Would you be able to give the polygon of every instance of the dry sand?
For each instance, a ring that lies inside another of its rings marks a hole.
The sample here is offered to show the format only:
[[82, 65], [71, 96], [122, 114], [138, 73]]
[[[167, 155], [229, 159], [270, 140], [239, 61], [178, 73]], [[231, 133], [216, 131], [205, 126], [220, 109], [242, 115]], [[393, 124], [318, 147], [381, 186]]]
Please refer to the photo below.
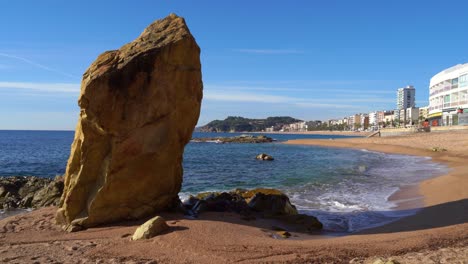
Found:
[[[403, 263], [468, 263], [468, 208], [467, 203], [468, 151], [468, 133], [459, 132], [449, 133], [432, 133], [390, 138], [360, 138], [333, 140], [301, 140], [288, 143], [359, 148], [394, 153], [429, 156], [438, 162], [443, 162], [453, 169], [446, 175], [428, 180], [420, 184], [418, 191], [424, 196], [424, 202], [427, 206], [417, 214], [387, 225], [344, 237], [325, 237], [321, 235], [310, 235], [294, 233], [292, 239], [276, 239], [272, 237], [271, 222], [266, 220], [248, 221], [240, 220], [239, 216], [231, 213], [208, 213], [195, 220], [188, 219], [176, 214], [163, 214], [171, 228], [169, 232], [146, 241], [130, 241], [130, 236], [143, 221], [123, 223], [116, 225], [89, 229], [78, 233], [65, 233], [52, 223], [55, 208], [45, 208], [28, 213], [7, 218], [0, 221], [0, 262], [15, 263], [234, 263], [350, 263], [373, 263], [377, 258], [398, 260]], [[446, 148], [446, 152], [433, 152], [427, 149], [435, 146]], [[415, 195], [415, 189], [410, 189], [405, 195]]]

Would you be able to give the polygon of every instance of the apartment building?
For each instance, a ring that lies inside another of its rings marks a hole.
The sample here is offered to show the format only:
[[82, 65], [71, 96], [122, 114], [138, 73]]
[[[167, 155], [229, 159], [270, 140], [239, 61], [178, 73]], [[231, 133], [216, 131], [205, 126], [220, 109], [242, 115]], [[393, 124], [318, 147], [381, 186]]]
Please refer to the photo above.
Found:
[[[458, 120], [466, 120], [466, 116], [468, 112], [468, 63], [464, 63], [448, 68], [433, 76], [430, 81], [429, 94], [429, 103], [428, 118], [432, 126], [445, 126], [462, 124]], [[462, 121], [463, 124], [467, 121]]]

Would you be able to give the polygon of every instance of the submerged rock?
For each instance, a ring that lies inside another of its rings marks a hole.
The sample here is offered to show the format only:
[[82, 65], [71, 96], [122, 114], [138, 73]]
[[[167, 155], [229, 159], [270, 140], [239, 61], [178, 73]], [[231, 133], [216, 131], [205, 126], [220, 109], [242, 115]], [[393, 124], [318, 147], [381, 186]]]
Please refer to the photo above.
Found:
[[169, 227], [166, 223], [165, 219], [161, 216], [157, 216], [149, 220], [139, 227], [137, 229], [133, 235], [132, 240], [148, 239], [158, 235], [169, 229]]
[[202, 96], [202, 81], [200, 59], [200, 49], [182, 17], [172, 14], [165, 18], [156, 21], [146, 28], [138, 38], [117, 50], [105, 52], [96, 59], [83, 75], [79, 100], [80, 115], [65, 175], [65, 190], [55, 219], [66, 229], [73, 226], [89, 227], [122, 220], [139, 219], [172, 206], [178, 199], [183, 173], [182, 162], [184, 147], [189, 141], [199, 116]]
[[271, 156], [267, 154], [263, 153], [256, 156], [257, 161], [258, 160], [262, 160], [271, 161], [275, 159]]

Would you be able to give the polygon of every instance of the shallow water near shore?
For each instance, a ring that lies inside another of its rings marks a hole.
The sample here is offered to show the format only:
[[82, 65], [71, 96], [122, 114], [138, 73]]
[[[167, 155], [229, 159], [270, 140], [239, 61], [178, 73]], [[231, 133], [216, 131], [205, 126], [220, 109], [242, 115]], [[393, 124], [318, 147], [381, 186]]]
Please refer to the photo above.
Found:
[[[242, 144], [190, 143], [186, 147], [184, 157], [184, 181], [180, 195], [182, 200], [192, 194], [208, 191], [228, 191], [237, 188], [250, 188], [263, 187], [276, 188], [285, 192], [301, 212], [317, 216], [325, 225], [325, 231], [338, 232], [353, 232], [390, 222], [406, 215], [413, 214], [415, 210], [401, 211], [394, 211], [395, 203], [387, 199], [400, 188], [444, 173], [448, 170], [444, 165], [433, 163], [430, 159], [423, 157], [396, 155], [359, 150], [290, 145], [281, 144], [282, 141], [293, 139], [314, 138], [330, 139], [340, 137], [335, 135], [291, 135], [273, 134], [268, 136], [278, 139], [278, 143], [256, 144]], [[74, 133], [70, 131], [0, 131], [0, 176], [23, 175], [32, 175], [44, 177], [53, 177], [64, 173]], [[220, 133], [194, 133], [194, 137], [211, 137], [240, 135]], [[274, 161], [258, 161], [253, 158], [260, 153], [267, 153], [275, 157]]]

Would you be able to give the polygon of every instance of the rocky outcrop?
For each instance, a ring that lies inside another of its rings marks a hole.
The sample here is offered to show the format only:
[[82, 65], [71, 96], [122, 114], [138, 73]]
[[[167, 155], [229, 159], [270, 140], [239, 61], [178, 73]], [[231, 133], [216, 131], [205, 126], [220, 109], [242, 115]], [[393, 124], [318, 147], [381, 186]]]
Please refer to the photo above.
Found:
[[258, 160], [273, 161], [274, 159], [273, 157], [267, 154], [263, 153], [262, 153], [256, 156], [257, 161]]
[[54, 179], [29, 176], [28, 177], [22, 176], [15, 176], [11, 177], [0, 177], [0, 209], [27, 208], [36, 208], [45, 206], [58, 205], [63, 191], [63, 177], [57, 177]]
[[137, 229], [133, 235], [131, 240], [135, 240], [148, 239], [158, 235], [169, 229], [169, 227], [166, 223], [165, 219], [161, 216], [157, 216], [149, 220], [139, 227]]
[[276, 216], [277, 215], [293, 215], [298, 213], [295, 207], [290, 203], [289, 199], [286, 195], [282, 194], [266, 194], [258, 192], [251, 198], [248, 204], [250, 208], [257, 211], [264, 212], [270, 215]]
[[213, 212], [232, 212], [240, 214], [242, 220], [254, 220], [258, 217], [274, 219], [291, 227], [296, 231], [310, 233], [323, 228], [322, 224], [316, 217], [303, 214], [299, 214], [296, 208], [290, 201], [287, 195], [276, 189], [269, 189], [257, 188], [259, 189], [247, 190], [239, 189], [229, 192], [211, 192], [201, 193], [196, 196], [192, 196], [183, 203], [184, 208], [187, 214], [195, 217], [204, 212], [212, 211]]
[[139, 219], [172, 206], [181, 187], [183, 170], [182, 161], [184, 147], [189, 141], [199, 116], [202, 94], [202, 84], [200, 58], [200, 49], [182, 17], [172, 14], [148, 26], [138, 38], [117, 50], [105, 52], [96, 59], [83, 75], [79, 100], [80, 115], [65, 175], [65, 189], [56, 218], [57, 222], [69, 230], [90, 227], [95, 225], [129, 219]]
[[227, 137], [221, 137], [199, 138], [194, 138], [190, 141], [193, 142], [198, 143], [202, 142], [219, 143], [270, 143], [276, 140], [273, 139], [273, 138], [262, 135], [257, 136], [249, 135], [239, 135], [241, 136]]

